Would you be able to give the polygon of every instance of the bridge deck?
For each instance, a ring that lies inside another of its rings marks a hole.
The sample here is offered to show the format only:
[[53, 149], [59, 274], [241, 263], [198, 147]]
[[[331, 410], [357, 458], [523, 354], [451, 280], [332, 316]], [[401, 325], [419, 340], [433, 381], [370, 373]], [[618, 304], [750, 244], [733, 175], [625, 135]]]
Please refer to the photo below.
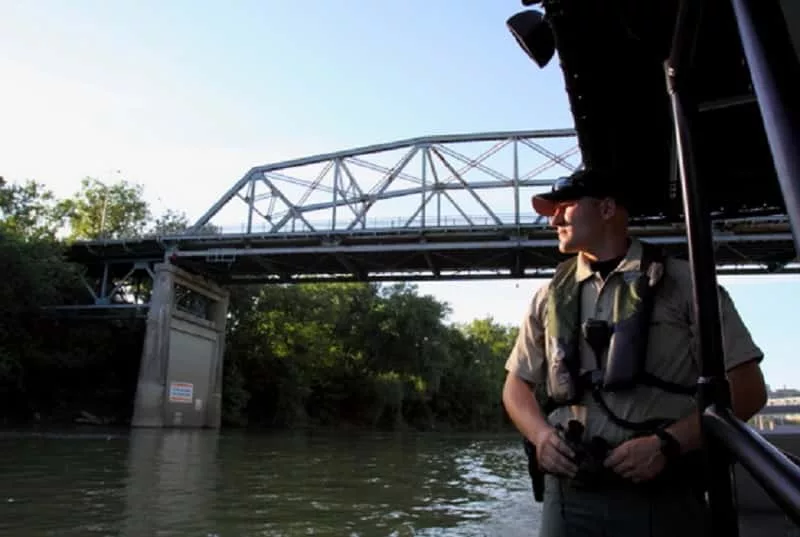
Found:
[[[549, 276], [556, 264], [564, 258], [558, 251], [555, 233], [543, 224], [525, 226], [503, 225], [461, 226], [418, 229], [411, 228], [317, 233], [232, 234], [220, 235], [157, 237], [130, 240], [81, 242], [73, 244], [68, 255], [70, 260], [86, 265], [95, 276], [107, 261], [113, 272], [125, 272], [130, 264], [136, 262], [157, 262], [168, 258], [177, 265], [227, 283], [258, 283], [296, 281], [358, 281], [493, 278], [528, 278]], [[780, 218], [759, 221], [721, 222], [716, 226], [716, 260], [721, 274], [746, 273], [794, 272], [795, 251], [788, 223]], [[666, 226], [634, 226], [633, 235], [661, 245], [675, 255], [686, 257], [686, 238], [681, 225]]]

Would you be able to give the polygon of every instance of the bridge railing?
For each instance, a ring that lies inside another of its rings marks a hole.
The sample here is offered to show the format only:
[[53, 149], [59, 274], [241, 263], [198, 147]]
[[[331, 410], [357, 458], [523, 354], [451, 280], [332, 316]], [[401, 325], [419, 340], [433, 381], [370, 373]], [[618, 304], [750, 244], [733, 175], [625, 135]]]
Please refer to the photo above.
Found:
[[[522, 218], [517, 222], [514, 213], [496, 213], [500, 223], [486, 215], [444, 215], [409, 224], [407, 216], [396, 216], [374, 217], [364, 219], [363, 224], [354, 229], [332, 228], [329, 221], [309, 220], [314, 229], [299, 225], [293, 229], [289, 226], [275, 233], [269, 223], [252, 223], [248, 229], [247, 223], [223, 223], [191, 232], [151, 233], [136, 238], [152, 239], [190, 237], [220, 235], [284, 235], [301, 234], [322, 235], [346, 233], [353, 234], [392, 232], [404, 230], [412, 231], [457, 229], [462, 230], [486, 230], [501, 227], [520, 226], [528, 229], [535, 228], [550, 229], [547, 218], [538, 215]], [[718, 231], [725, 231], [737, 226], [765, 226], [773, 225], [782, 226], [788, 223], [787, 217], [781, 214], [757, 215], [732, 218], [718, 217], [715, 223]], [[671, 222], [665, 223], [662, 217], [631, 219], [631, 225], [635, 228], [653, 226], [680, 226], [680, 223]]]
[[[326, 233], [339, 231], [358, 232], [362, 230], [367, 230], [372, 232], [407, 229], [412, 230], [447, 228], [487, 228], [498, 226], [498, 222], [492, 217], [482, 214], [480, 215], [446, 215], [430, 217], [423, 221], [416, 221], [409, 223], [407, 216], [381, 217], [365, 218], [357, 228], [351, 230], [331, 228], [331, 221], [308, 220], [314, 229], [322, 230]], [[249, 231], [247, 223], [215, 225], [215, 230], [220, 234], [269, 234], [274, 233], [271, 223], [251, 223]], [[496, 213], [501, 225], [548, 226], [547, 218], [538, 215], [523, 219], [519, 222], [515, 221], [516, 216], [512, 213]], [[297, 232], [312, 231], [305, 226], [299, 224], [293, 231]], [[282, 230], [280, 234], [285, 234], [290, 230]]]

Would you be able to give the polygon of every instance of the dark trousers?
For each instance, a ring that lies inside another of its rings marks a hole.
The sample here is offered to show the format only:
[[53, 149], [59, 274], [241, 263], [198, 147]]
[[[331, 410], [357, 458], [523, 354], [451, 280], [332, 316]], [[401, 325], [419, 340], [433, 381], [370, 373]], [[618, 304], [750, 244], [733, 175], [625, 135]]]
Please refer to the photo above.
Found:
[[578, 486], [563, 478], [546, 475], [542, 517], [539, 537], [706, 537], [708, 519], [706, 506], [702, 493], [688, 486], [652, 487], [632, 485], [608, 488], [590, 488]]

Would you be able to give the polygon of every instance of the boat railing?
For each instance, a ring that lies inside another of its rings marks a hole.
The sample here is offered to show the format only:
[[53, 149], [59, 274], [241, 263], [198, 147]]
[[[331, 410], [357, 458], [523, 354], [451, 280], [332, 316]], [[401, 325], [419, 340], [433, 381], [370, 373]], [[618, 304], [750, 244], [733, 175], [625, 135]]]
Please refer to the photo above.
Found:
[[753, 429], [733, 415], [730, 409], [721, 408], [711, 405], [704, 411], [703, 420], [706, 429], [716, 444], [724, 448], [754, 479], [793, 522], [800, 526], [800, 469], [798, 457], [780, 450]]

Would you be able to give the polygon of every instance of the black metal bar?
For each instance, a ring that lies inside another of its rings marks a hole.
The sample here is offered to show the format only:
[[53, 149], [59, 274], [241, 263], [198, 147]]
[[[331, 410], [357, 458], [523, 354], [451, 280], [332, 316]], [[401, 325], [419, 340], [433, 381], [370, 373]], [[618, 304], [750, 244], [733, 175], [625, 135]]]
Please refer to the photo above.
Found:
[[[702, 413], [711, 403], [720, 408], [730, 408], [730, 397], [724, 363], [710, 213], [705, 202], [694, 159], [690, 116], [698, 112], [687, 97], [687, 80], [690, 76], [697, 31], [702, 16], [703, 2], [699, 0], [681, 0], [679, 8], [671, 54], [665, 65], [666, 83], [671, 105], [679, 173], [682, 187], [684, 213], [693, 286], [694, 317], [696, 323], [701, 375], [698, 381], [698, 406]], [[739, 536], [738, 518], [733, 498], [732, 465], [724, 447], [709, 434], [705, 422], [701, 420], [705, 448], [709, 508], [711, 516], [711, 535]]]
[[784, 455], [790, 461], [794, 464], [800, 467], [800, 457], [797, 456], [790, 452], [781, 449], [780, 451], [782, 455]]
[[793, 231], [796, 249], [800, 252], [800, 109], [797, 105], [800, 94], [800, 66], [788, 32], [788, 22], [777, 0], [761, 0], [755, 1], [731, 0], [742, 44], [780, 185]]
[[697, 32], [705, 2], [701, 0], [692, 1], [680, 0], [676, 20], [672, 44], [667, 64], [675, 71], [675, 75], [684, 73], [690, 68], [694, 58]]
[[800, 468], [778, 449], [734, 416], [730, 410], [712, 405], [705, 410], [703, 420], [709, 432], [733, 454], [741, 464], [793, 521], [800, 526]]

